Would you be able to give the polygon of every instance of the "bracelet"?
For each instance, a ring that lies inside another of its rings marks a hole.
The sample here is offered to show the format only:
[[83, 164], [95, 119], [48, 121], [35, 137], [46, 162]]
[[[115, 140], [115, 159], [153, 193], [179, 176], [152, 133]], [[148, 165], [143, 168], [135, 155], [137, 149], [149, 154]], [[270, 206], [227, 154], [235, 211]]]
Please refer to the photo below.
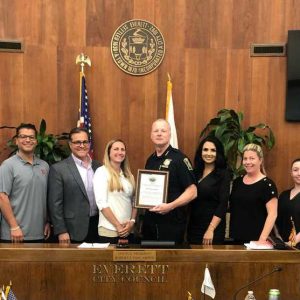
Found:
[[11, 230], [9, 231], [15, 231], [21, 228], [19, 227], [21, 226], [17, 226], [9, 229]]
[[214, 229], [216, 229], [216, 227], [211, 221], [210, 226]]
[[136, 222], [135, 219], [130, 219], [130, 223], [131, 222], [135, 223]]

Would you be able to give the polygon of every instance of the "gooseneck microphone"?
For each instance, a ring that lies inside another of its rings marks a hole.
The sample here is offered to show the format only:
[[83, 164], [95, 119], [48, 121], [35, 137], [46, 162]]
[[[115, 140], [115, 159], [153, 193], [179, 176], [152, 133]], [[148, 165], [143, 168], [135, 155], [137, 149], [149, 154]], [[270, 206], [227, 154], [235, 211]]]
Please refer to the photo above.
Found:
[[239, 292], [253, 284], [270, 275], [276, 272], [278, 272], [282, 271], [282, 267], [280, 266], [275, 266], [272, 271], [262, 275], [254, 280], [246, 284], [241, 287], [235, 292], [233, 296], [233, 300], [236, 300], [236, 298], [239, 293]]

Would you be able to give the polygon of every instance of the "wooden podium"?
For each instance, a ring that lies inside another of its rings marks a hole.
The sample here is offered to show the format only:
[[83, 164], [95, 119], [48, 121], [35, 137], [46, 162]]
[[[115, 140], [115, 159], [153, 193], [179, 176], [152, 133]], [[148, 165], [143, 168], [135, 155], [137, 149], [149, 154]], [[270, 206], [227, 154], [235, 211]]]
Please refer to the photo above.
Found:
[[[7, 284], [12, 280], [12, 289], [18, 300], [33, 300], [37, 299], [50, 300], [102, 299], [113, 300], [182, 300], [187, 299], [187, 292], [190, 291], [194, 300], [212, 299], [200, 293], [206, 263], [208, 265], [216, 291], [216, 300], [231, 300], [234, 293], [239, 287], [272, 270], [276, 266], [281, 266], [283, 271], [274, 273], [249, 288], [254, 291], [257, 299], [262, 300], [267, 299], [269, 288], [279, 288], [282, 300], [300, 300], [300, 251], [246, 250], [241, 246], [198, 246], [191, 249], [142, 249], [138, 248], [116, 249], [113, 245], [106, 249], [78, 249], [77, 245], [39, 244], [0, 244], [0, 284]], [[237, 299], [244, 299], [247, 288], [238, 295]]]

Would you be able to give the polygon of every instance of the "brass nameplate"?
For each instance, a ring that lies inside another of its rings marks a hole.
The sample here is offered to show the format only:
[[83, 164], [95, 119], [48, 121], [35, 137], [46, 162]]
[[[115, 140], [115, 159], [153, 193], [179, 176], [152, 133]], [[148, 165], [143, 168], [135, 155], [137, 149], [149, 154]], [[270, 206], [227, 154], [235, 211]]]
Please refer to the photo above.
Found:
[[113, 251], [113, 261], [156, 261], [156, 251], [154, 250], [145, 250], [141, 251], [137, 250], [123, 250], [121, 251]]

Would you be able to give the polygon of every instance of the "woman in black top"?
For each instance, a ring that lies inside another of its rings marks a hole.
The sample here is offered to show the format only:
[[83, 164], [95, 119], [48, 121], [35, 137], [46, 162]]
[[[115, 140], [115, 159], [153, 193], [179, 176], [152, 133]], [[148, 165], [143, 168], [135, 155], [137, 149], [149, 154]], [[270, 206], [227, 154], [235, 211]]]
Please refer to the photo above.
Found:
[[214, 137], [207, 137], [201, 141], [196, 151], [194, 162], [194, 170], [197, 182], [197, 197], [190, 205], [190, 218], [188, 228], [188, 241], [192, 244], [221, 244], [224, 242], [225, 232], [225, 217], [228, 203], [230, 188], [230, 182], [231, 178], [227, 166], [224, 154], [224, 148], [220, 141]]
[[285, 191], [280, 194], [278, 204], [278, 217], [276, 223], [279, 231], [284, 241], [289, 241], [289, 237], [292, 230], [292, 226], [291, 217], [295, 227], [296, 232], [295, 243], [300, 243], [300, 157], [292, 162], [291, 171], [291, 176], [293, 180], [294, 184], [293, 188]]
[[242, 161], [246, 174], [235, 179], [232, 188], [230, 199], [230, 210], [231, 214], [230, 219], [230, 236], [234, 239], [236, 243], [240, 244], [251, 241], [258, 241], [261, 245], [267, 243], [267, 239], [274, 225], [277, 215], [277, 190], [273, 181], [266, 176], [263, 164], [263, 153], [261, 147], [255, 144], [247, 144], [244, 148]]

